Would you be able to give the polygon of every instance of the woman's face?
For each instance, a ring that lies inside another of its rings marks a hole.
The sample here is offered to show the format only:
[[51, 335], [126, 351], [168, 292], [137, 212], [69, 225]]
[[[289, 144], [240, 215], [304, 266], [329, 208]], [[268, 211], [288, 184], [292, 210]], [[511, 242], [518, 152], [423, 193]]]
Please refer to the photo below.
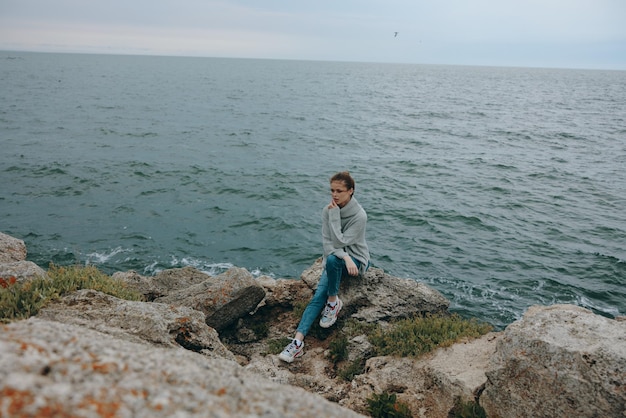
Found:
[[345, 206], [350, 200], [352, 196], [353, 191], [352, 189], [348, 189], [343, 181], [334, 181], [330, 183], [330, 187], [332, 199], [339, 207]]

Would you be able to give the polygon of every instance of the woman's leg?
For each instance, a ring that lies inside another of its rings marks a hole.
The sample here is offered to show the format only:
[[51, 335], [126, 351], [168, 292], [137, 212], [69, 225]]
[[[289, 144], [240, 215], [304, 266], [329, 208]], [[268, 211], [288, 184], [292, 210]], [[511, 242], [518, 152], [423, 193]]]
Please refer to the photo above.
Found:
[[339, 289], [342, 277], [348, 274], [344, 260], [337, 257], [333, 255], [328, 255], [326, 262], [325, 270], [327, 274], [328, 281], [327, 290], [327, 300], [330, 296], [333, 300], [337, 296]]
[[[296, 332], [306, 336], [310, 328], [321, 312], [330, 298], [335, 299], [338, 293], [342, 277], [348, 274], [344, 260], [333, 255], [329, 255], [326, 260], [326, 265], [319, 282], [315, 293], [305, 310], [298, 326]], [[358, 268], [361, 263], [353, 258]]]
[[305, 310], [298, 326], [296, 332], [306, 336], [312, 325], [324, 307], [326, 303], [328, 295], [328, 276], [325, 268], [321, 276], [315, 293]]

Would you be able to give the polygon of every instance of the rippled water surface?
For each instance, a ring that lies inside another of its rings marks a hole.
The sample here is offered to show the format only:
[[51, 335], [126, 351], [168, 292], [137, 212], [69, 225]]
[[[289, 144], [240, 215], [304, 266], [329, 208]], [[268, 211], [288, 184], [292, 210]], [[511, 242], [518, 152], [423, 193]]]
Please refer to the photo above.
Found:
[[0, 230], [25, 240], [32, 260], [41, 265], [91, 262], [107, 272], [134, 269], [146, 275], [167, 268], [191, 265], [214, 274], [232, 265], [277, 277], [296, 277], [321, 254], [320, 212], [329, 199], [328, 176], [348, 168], [357, 180], [356, 195], [369, 214], [368, 237], [374, 265], [394, 275], [424, 281], [452, 300], [452, 310], [505, 327], [533, 304], [574, 303], [610, 317], [626, 313], [626, 72], [221, 59], [10, 53], [0, 53]]

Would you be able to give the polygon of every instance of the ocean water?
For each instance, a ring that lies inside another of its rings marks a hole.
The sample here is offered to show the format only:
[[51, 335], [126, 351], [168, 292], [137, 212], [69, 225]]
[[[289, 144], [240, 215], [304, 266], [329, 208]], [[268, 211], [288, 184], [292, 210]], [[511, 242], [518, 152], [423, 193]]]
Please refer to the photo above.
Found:
[[278, 278], [296, 278], [321, 255], [321, 208], [329, 202], [328, 179], [335, 171], [349, 170], [356, 179], [356, 196], [369, 214], [367, 236], [374, 265], [393, 275], [426, 282], [452, 300], [451, 310], [488, 321], [500, 329], [520, 317], [531, 304], [573, 303], [609, 317], [626, 314], [626, 72], [234, 59], [54, 54], [0, 52], [0, 230], [26, 241], [30, 259], [40, 265], [90, 263], [107, 272], [134, 270], [149, 276], [163, 269], [192, 265], [214, 275], [233, 265]]

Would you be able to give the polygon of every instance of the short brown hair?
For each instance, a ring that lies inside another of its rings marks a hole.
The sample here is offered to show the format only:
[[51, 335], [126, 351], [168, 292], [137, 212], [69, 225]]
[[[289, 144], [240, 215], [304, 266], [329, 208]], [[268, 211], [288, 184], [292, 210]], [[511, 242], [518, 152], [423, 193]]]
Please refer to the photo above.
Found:
[[342, 171], [344, 172], [339, 172], [335, 174], [330, 178], [330, 182], [340, 181], [344, 183], [348, 190], [352, 189], [353, 191], [355, 188], [355, 182], [354, 180], [348, 171]]

